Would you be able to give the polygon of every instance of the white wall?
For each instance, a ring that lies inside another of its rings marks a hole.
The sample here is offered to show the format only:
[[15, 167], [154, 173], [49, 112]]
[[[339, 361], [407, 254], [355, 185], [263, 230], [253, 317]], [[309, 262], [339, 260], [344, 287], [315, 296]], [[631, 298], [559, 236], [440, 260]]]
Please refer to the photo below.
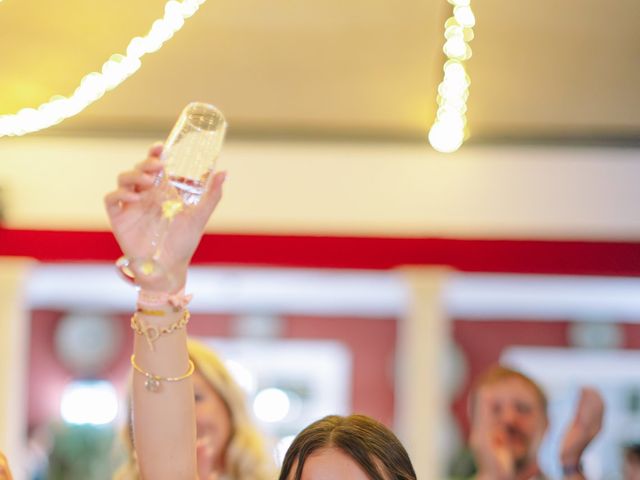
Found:
[[[507, 238], [637, 239], [640, 235], [640, 216], [636, 215], [640, 197], [636, 179], [640, 177], [639, 149], [548, 147], [467, 147], [450, 156], [435, 153], [426, 144], [270, 142], [229, 141], [224, 149], [220, 167], [230, 171], [224, 200], [210, 227], [215, 231], [241, 233], [317, 233], [334, 235], [427, 236]], [[143, 158], [152, 139], [73, 138], [37, 136], [0, 139], [0, 186], [4, 192], [8, 224], [11, 228], [107, 229], [101, 198], [114, 187], [116, 174]]]

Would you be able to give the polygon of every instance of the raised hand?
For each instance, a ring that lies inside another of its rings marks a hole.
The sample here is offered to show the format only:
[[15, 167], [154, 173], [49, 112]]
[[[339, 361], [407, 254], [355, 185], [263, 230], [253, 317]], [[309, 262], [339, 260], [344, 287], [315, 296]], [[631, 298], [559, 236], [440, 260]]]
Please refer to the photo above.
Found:
[[590, 388], [582, 388], [580, 397], [575, 416], [563, 439], [560, 456], [562, 464], [568, 466], [575, 466], [579, 465], [581, 456], [586, 448], [598, 433], [601, 430], [604, 412], [604, 402], [597, 390]]
[[513, 456], [507, 445], [507, 433], [496, 419], [494, 413], [494, 406], [495, 400], [489, 392], [480, 390], [477, 394], [470, 441], [470, 445], [473, 452], [478, 470], [477, 480], [511, 480], [515, 478], [515, 469]]
[[192, 206], [182, 205], [180, 211], [168, 222], [166, 234], [158, 247], [154, 245], [161, 222], [166, 221], [162, 215], [163, 202], [166, 198], [166, 188], [174, 188], [169, 185], [155, 185], [157, 177], [162, 171], [163, 165], [159, 158], [162, 151], [162, 146], [157, 145], [150, 148], [147, 159], [136, 166], [133, 170], [122, 173], [118, 178], [118, 188], [105, 197], [105, 204], [113, 232], [125, 256], [129, 258], [150, 258], [154, 256], [173, 277], [175, 285], [167, 285], [165, 280], [154, 277], [145, 278], [141, 276], [143, 287], [158, 290], [178, 290], [184, 285], [188, 264], [199, 243], [206, 223], [222, 197], [222, 185], [225, 179], [225, 172], [217, 173], [211, 180], [199, 203]]

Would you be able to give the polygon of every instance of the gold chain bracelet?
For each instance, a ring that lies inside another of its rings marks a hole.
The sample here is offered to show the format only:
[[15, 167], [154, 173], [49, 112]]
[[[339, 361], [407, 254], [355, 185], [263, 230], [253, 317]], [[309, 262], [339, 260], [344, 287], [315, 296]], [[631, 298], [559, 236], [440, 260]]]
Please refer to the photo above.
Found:
[[150, 315], [159, 315], [154, 311], [136, 311], [131, 318], [131, 327], [136, 334], [145, 336], [151, 350], [154, 351], [154, 343], [160, 336], [173, 333], [175, 330], [183, 328], [188, 324], [190, 318], [190, 314], [189, 310], [185, 309], [181, 317], [174, 323], [166, 327], [160, 327], [150, 324], [146, 324], [138, 318], [139, 313], [144, 313]]
[[135, 362], [135, 354], [131, 356], [131, 364], [136, 371], [142, 374], [146, 377], [145, 384], [144, 383], [145, 389], [151, 392], [158, 392], [161, 386], [161, 382], [175, 382], [183, 380], [191, 376], [195, 370], [195, 366], [192, 360], [189, 358], [189, 367], [186, 373], [177, 377], [164, 377], [150, 373], [144, 370]]

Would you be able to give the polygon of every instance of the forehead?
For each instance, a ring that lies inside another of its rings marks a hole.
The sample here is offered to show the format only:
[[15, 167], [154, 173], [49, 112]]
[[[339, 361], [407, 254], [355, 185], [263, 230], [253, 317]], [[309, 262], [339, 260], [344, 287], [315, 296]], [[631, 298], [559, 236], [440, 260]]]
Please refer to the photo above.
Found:
[[[332, 447], [327, 447], [315, 451], [305, 460], [301, 478], [303, 480], [370, 480], [367, 474], [357, 462], [350, 456], [338, 448]], [[294, 478], [295, 466], [288, 478]]]
[[196, 369], [192, 376], [192, 381], [194, 385], [194, 386], [201, 387], [206, 387], [204, 386], [211, 388], [209, 384], [196, 367]]
[[222, 397], [210, 383], [201, 373], [196, 370], [193, 375], [193, 385], [195, 393], [209, 397], [214, 397], [224, 404]]
[[479, 389], [485, 392], [489, 392], [494, 398], [501, 399], [512, 399], [534, 404], [541, 404], [538, 392], [531, 384], [517, 377], [507, 377], [483, 386]]

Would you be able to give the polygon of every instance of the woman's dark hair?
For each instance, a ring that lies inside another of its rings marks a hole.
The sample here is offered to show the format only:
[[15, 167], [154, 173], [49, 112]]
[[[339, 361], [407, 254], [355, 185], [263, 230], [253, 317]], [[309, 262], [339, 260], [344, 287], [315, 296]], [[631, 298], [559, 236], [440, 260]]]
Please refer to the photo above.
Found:
[[416, 476], [408, 454], [396, 436], [386, 427], [372, 418], [361, 415], [353, 415], [345, 417], [332, 415], [326, 417], [311, 424], [298, 434], [287, 451], [283, 463], [279, 480], [289, 480], [290, 473], [295, 466], [295, 473], [291, 480], [300, 480], [305, 461], [316, 450], [332, 447], [340, 449], [358, 463], [371, 480], [415, 480]]

